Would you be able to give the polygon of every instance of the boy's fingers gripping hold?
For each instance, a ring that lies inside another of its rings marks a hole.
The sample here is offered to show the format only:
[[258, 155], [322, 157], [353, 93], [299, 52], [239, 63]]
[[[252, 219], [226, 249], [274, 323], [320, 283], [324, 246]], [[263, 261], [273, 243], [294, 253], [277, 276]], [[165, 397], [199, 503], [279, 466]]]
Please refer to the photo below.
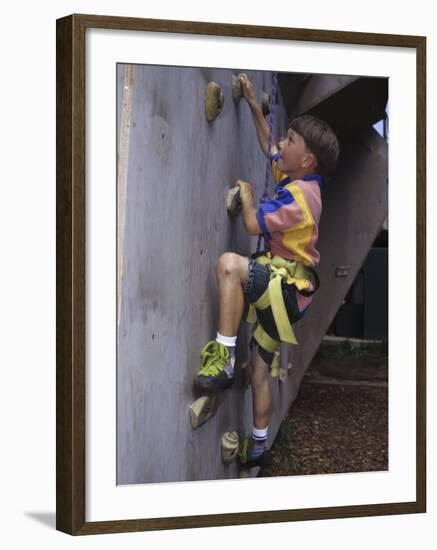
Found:
[[235, 185], [239, 187], [240, 189], [240, 196], [242, 201], [246, 198], [251, 198], [253, 194], [252, 191], [252, 187], [250, 183], [242, 180], [237, 180]]
[[248, 103], [252, 103], [256, 101], [256, 98], [253, 85], [252, 83], [247, 76], [243, 73], [244, 74], [239, 75], [240, 80], [244, 98], [246, 99]]

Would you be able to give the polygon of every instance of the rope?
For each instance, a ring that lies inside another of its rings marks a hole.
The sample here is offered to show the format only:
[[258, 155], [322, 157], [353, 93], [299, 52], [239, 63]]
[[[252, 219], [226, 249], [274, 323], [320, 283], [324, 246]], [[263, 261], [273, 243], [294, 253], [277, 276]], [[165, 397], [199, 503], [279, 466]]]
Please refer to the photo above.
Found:
[[[270, 98], [269, 130], [267, 155], [266, 160], [266, 166], [264, 182], [264, 188], [263, 193], [260, 199], [260, 204], [270, 200], [270, 196], [268, 190], [270, 179], [271, 168], [270, 157], [273, 138], [273, 129], [275, 114], [276, 98], [278, 85], [277, 74], [273, 72], [272, 77], [272, 90]], [[268, 250], [270, 248], [268, 234], [263, 234], [258, 236], [257, 253], [259, 253], [261, 246], [261, 239], [264, 239], [264, 249]]]

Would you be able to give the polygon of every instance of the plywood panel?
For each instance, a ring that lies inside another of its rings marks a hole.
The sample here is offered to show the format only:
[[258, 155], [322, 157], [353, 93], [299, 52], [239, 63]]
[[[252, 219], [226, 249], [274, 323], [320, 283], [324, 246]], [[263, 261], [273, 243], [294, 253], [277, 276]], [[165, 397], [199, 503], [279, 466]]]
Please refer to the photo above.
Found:
[[[230, 221], [225, 211], [225, 200], [228, 189], [238, 177], [253, 182], [261, 195], [266, 162], [259, 148], [253, 123], [247, 104], [234, 105], [231, 94], [231, 70], [134, 66], [123, 260], [122, 303], [118, 336], [117, 375], [118, 403], [118, 484], [236, 477], [236, 465], [223, 466], [220, 456], [220, 439], [224, 431], [248, 429], [251, 425], [250, 389], [243, 395], [237, 381], [215, 418], [194, 432], [189, 421], [188, 407], [192, 400], [192, 383], [199, 367], [199, 352], [205, 342], [215, 336], [217, 315], [215, 265], [219, 255], [228, 250], [248, 255], [256, 243], [245, 234], [241, 220]], [[226, 107], [213, 123], [206, 122], [203, 100], [205, 86], [212, 79], [222, 85]], [[260, 98], [262, 91], [270, 91], [271, 74], [258, 72], [250, 74]], [[237, 361], [246, 359], [247, 328], [242, 327]], [[277, 121], [286, 121], [282, 106]]]

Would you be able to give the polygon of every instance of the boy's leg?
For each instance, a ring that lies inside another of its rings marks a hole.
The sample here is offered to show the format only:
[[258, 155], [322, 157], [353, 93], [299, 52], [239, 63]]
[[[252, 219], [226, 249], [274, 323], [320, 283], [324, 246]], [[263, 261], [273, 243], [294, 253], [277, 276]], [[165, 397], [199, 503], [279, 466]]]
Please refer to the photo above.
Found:
[[268, 425], [272, 401], [272, 397], [269, 378], [269, 366], [261, 357], [257, 350], [257, 346], [251, 351], [250, 366], [250, 380], [252, 389], [253, 403], [253, 427], [259, 430], [266, 429]]
[[249, 259], [234, 253], [224, 253], [218, 260], [216, 268], [216, 274], [218, 286], [219, 309], [218, 332], [224, 336], [232, 337], [237, 335], [244, 308], [244, 298], [242, 285], [246, 282], [248, 274]]
[[216, 273], [218, 285], [219, 313], [218, 331], [216, 340], [208, 342], [201, 352], [201, 366], [195, 381], [195, 385], [198, 391], [209, 393], [218, 393], [230, 388], [234, 379], [234, 369], [237, 334], [244, 308], [243, 284], [247, 281], [249, 262], [248, 258], [240, 256], [234, 253], [225, 253], [219, 258], [216, 268]]
[[249, 366], [249, 370], [252, 389], [253, 409], [253, 424], [252, 433], [241, 442], [240, 449], [240, 462], [241, 466], [249, 468], [255, 466], [267, 466], [271, 460], [271, 456], [268, 451], [267, 447], [268, 425], [272, 402], [272, 397], [269, 379], [269, 365], [261, 356], [258, 351], [256, 344], [252, 351]]

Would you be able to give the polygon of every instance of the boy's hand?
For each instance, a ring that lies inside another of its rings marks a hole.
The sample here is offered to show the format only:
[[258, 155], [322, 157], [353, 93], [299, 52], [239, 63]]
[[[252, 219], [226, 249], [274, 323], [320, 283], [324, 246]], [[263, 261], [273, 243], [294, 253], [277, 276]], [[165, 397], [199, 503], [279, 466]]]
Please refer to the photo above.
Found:
[[242, 206], [243, 219], [246, 230], [249, 235], [258, 235], [262, 233], [262, 232], [256, 217], [256, 213], [257, 211], [253, 204], [253, 196], [252, 185], [245, 181], [241, 180], [237, 180], [235, 185], [240, 188], [240, 198]]
[[237, 180], [235, 184], [235, 185], [240, 187], [240, 199], [243, 204], [248, 201], [250, 201], [250, 205], [252, 203], [253, 199], [253, 194], [252, 185], [248, 182], [241, 180]]
[[242, 73], [239, 76], [244, 99], [245, 98], [249, 105], [256, 105], [257, 102], [253, 85], [249, 79], [246, 74]]
[[241, 73], [239, 76], [242, 93], [248, 104], [252, 115], [256, 130], [258, 139], [261, 149], [265, 155], [269, 154], [268, 148], [269, 134], [269, 126], [257, 102], [253, 85], [245, 73]]

